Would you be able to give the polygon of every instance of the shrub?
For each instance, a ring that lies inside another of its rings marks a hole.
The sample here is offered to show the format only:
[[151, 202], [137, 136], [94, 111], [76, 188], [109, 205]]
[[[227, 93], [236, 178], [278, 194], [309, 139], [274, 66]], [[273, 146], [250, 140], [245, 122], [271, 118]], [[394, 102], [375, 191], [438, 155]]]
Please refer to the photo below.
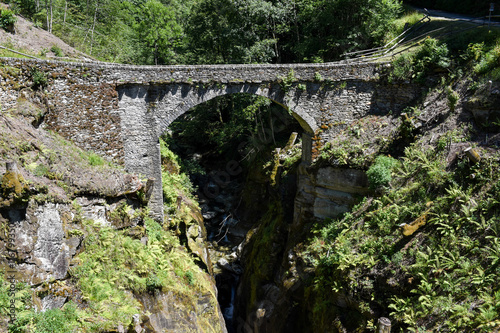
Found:
[[500, 45], [497, 45], [487, 52], [481, 54], [480, 60], [478, 64], [474, 66], [474, 71], [478, 74], [487, 74], [487, 73], [492, 71], [494, 68], [498, 67], [500, 56]]
[[97, 166], [104, 165], [105, 162], [103, 158], [100, 156], [92, 152], [88, 154], [89, 164], [92, 166]]
[[458, 92], [454, 91], [451, 87], [447, 87], [446, 92], [448, 101], [448, 105], [450, 109], [450, 111], [454, 111], [456, 106], [459, 99], [459, 95]]
[[375, 190], [381, 187], [387, 187], [392, 179], [392, 171], [396, 165], [397, 166], [399, 162], [395, 159], [391, 157], [387, 156], [380, 155], [376, 159], [374, 164], [367, 170], [367, 175], [371, 189]]
[[448, 56], [449, 51], [446, 44], [440, 44], [439, 41], [433, 38], [426, 38], [420, 50], [416, 53], [414, 62], [415, 68], [415, 76], [418, 80], [424, 78], [425, 74], [433, 70], [438, 70], [448, 68], [450, 65], [450, 59]]
[[396, 78], [397, 79], [414, 78], [421, 81], [429, 71], [435, 70], [439, 70], [447, 68], [450, 66], [450, 59], [448, 55], [449, 51], [446, 44], [440, 44], [439, 41], [433, 38], [426, 38], [422, 46], [418, 51], [413, 54], [405, 54], [397, 57], [393, 63], [393, 70], [390, 76], [390, 79]]
[[36, 331], [41, 333], [44, 332], [55, 332], [55, 331], [63, 333], [64, 332], [72, 333], [72, 328], [68, 326], [68, 321], [66, 317], [66, 313], [59, 309], [51, 309], [44, 312], [34, 315], [34, 321], [36, 324]]
[[280, 85], [283, 91], [283, 92], [287, 93], [291, 88], [293, 83], [297, 81], [297, 80], [295, 77], [295, 73], [293, 69], [292, 70], [291, 68], [286, 77], [280, 77]]
[[406, 79], [410, 77], [413, 70], [413, 55], [411, 54], [405, 53], [395, 59], [393, 63], [392, 72], [390, 75], [390, 80], [394, 79], [401, 80]]
[[47, 75], [43, 72], [39, 70], [36, 68], [32, 68], [31, 72], [31, 76], [33, 81], [33, 88], [36, 89], [46, 86], [47, 82]]
[[179, 160], [178, 156], [173, 153], [162, 139], [160, 139], [160, 148], [162, 163], [162, 185], [164, 200], [167, 204], [174, 205], [172, 204], [176, 203], [178, 195], [189, 196], [194, 192], [193, 186], [187, 174], [180, 172]]
[[91, 151], [81, 151], [80, 153], [80, 157], [85, 160], [87, 160], [89, 165], [92, 166], [101, 166], [105, 164], [106, 164], [106, 162], [104, 158], [97, 154]]
[[54, 45], [51, 47], [51, 51], [58, 57], [63, 57], [64, 55], [64, 54], [61, 49], [61, 48], [56, 45]]
[[8, 31], [12, 31], [14, 25], [17, 20], [17, 19], [13, 11], [4, 8], [0, 8], [0, 27]]
[[480, 42], [482, 43], [471, 43], [469, 44], [465, 53], [462, 57], [466, 60], [479, 61], [483, 54], [484, 54], [485, 48], [484, 42]]

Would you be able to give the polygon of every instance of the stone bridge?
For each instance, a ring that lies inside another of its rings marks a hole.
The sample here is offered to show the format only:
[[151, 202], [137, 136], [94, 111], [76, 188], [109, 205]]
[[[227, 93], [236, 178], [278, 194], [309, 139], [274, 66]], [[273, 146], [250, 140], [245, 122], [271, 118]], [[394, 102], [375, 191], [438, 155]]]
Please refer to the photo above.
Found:
[[335, 63], [313, 64], [161, 66], [136, 66], [100, 63], [76, 63], [6, 58], [0, 58], [0, 67], [2, 92], [0, 98], [3, 112], [21, 95], [22, 82], [31, 87], [35, 72], [42, 73], [48, 78], [44, 87], [48, 111], [44, 119], [45, 126], [72, 140], [81, 147], [106, 155], [123, 164], [128, 172], [138, 173], [156, 180], [149, 205], [159, 220], [163, 215], [159, 138], [175, 119], [193, 107], [216, 97], [236, 93], [247, 93], [266, 97], [283, 106], [300, 124], [304, 130], [303, 139], [303, 162], [309, 162], [324, 142], [334, 136], [336, 124], [345, 124], [373, 113], [382, 113], [400, 110], [419, 94], [418, 88], [408, 84], [389, 84], [383, 77], [388, 64], [349, 64]]

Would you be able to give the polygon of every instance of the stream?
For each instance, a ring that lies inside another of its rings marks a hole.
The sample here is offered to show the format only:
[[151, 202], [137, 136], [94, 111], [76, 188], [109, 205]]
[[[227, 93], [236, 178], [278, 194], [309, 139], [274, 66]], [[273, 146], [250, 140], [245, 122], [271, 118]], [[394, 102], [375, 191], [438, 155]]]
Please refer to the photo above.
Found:
[[216, 172], [212, 171], [209, 175], [195, 177], [194, 181], [198, 188], [198, 197], [207, 233], [207, 241], [210, 258], [213, 264], [213, 268], [218, 294], [218, 301], [225, 320], [227, 329], [229, 333], [237, 332], [234, 327], [235, 321], [234, 314], [236, 291], [240, 277], [243, 272], [243, 268], [240, 262], [240, 257], [246, 233], [251, 229], [252, 224], [241, 219], [237, 212], [240, 204], [243, 184], [236, 179], [232, 180], [227, 179], [224, 183], [219, 182], [221, 171]]

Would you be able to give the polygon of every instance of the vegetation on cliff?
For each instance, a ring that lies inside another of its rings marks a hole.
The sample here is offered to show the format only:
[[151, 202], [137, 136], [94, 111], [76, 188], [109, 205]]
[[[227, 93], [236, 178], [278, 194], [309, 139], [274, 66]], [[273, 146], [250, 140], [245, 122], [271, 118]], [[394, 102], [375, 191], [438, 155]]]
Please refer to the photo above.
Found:
[[[476, 165], [464, 156], [456, 157], [449, 164], [450, 146], [462, 139], [457, 132], [445, 132], [434, 146], [419, 141], [404, 150], [401, 166], [395, 169], [390, 191], [379, 197], [367, 198], [341, 219], [326, 222], [311, 245], [309, 254], [318, 272], [313, 289], [322, 301], [316, 304], [314, 317], [320, 326], [332, 324], [326, 322], [337, 294], [345, 294], [357, 302], [357, 308], [350, 310], [370, 318], [377, 313], [393, 318], [393, 327], [447, 331], [482, 329], [485, 333], [498, 326], [500, 294], [496, 281], [500, 278], [498, 267], [499, 250], [498, 243], [500, 198], [499, 193], [500, 180], [497, 173], [500, 155], [485, 148], [475, 148], [483, 158]], [[348, 312], [341, 315], [349, 318]]]
[[[422, 100], [406, 109], [404, 113], [377, 117], [378, 125], [365, 118], [367, 125], [353, 124], [339, 135], [334, 143], [326, 146], [319, 162], [368, 169], [367, 173], [375, 195], [364, 198], [351, 212], [341, 217], [315, 225], [308, 247], [301, 253], [310, 266], [315, 267], [315, 277], [309, 288], [313, 323], [319, 329], [374, 330], [379, 316], [391, 317], [393, 331], [429, 332], [434, 331], [446, 332], [467, 331], [490, 332], [500, 328], [500, 290], [497, 282], [500, 278], [500, 249], [498, 239], [500, 227], [500, 179], [497, 171], [500, 167], [499, 111], [495, 106], [498, 75], [498, 36], [496, 32], [478, 29], [475, 34], [463, 34], [459, 40], [426, 39], [420, 48], [395, 60], [389, 80], [413, 80], [426, 86], [428, 91]], [[389, 161], [388, 154], [398, 159], [396, 163], [381, 163], [382, 159]], [[371, 143], [366, 144], [367, 136], [363, 131], [370, 131]], [[366, 145], [363, 149], [355, 148], [364, 141]]]
[[[134, 315], [139, 315], [140, 322], [146, 321], [145, 305], [133, 295], [167, 293], [173, 293], [182, 303], [177, 304], [177, 308], [195, 309], [199, 297], [206, 294], [211, 294], [212, 309], [216, 309], [216, 299], [211, 279], [206, 272], [201, 270], [187, 250], [180, 244], [179, 239], [172, 231], [165, 230], [155, 221], [145, 217], [144, 227], [120, 230], [103, 226], [92, 221], [85, 221], [80, 235], [85, 238], [83, 248], [73, 261], [69, 280], [46, 281], [42, 290], [34, 290], [24, 283], [17, 284], [16, 299], [17, 319], [14, 325], [9, 325], [9, 332], [70, 332], [79, 331], [98, 332], [114, 330], [121, 324], [126, 327], [132, 324]], [[67, 296], [70, 300], [62, 307], [41, 312], [36, 302], [36, 297], [43, 297], [48, 295]], [[2, 315], [7, 316], [11, 298], [7, 296], [9, 285], [4, 276], [1, 281], [0, 306]], [[209, 312], [200, 318], [201, 327], [211, 327], [209, 316], [216, 314]], [[147, 244], [142, 243], [139, 237], [147, 237]]]
[[[34, 120], [39, 113], [43, 114], [43, 106], [37, 102], [40, 93], [24, 89], [22, 96], [14, 106], [0, 115], [0, 165], [4, 171], [7, 161], [12, 169], [4, 172], [0, 183], [0, 233], [2, 274], [0, 278], [0, 331], [19, 332], [93, 332], [115, 330], [120, 325], [126, 328], [137, 323], [151, 327], [148, 317], [154, 310], [150, 305], [161, 306], [161, 296], [166, 303], [175, 301], [179, 317], [194, 310], [198, 314], [196, 325], [216, 330], [220, 322], [213, 280], [210, 274], [210, 264], [205, 262], [203, 243], [197, 240], [204, 238], [200, 211], [191, 194], [193, 189], [187, 176], [180, 174], [176, 156], [163, 146], [162, 158], [165, 168], [163, 184], [169, 220], [163, 226], [147, 217], [148, 211], [145, 205], [146, 182], [124, 172], [121, 166], [113, 164], [97, 154], [83, 150], [56, 134], [33, 126]], [[15, 232], [14, 242], [15, 268], [49, 259], [39, 259], [40, 252], [33, 248], [35, 244], [24, 244], [23, 239], [43, 229], [42, 223], [60, 223], [62, 240], [54, 239], [71, 245], [74, 252], [67, 257], [69, 268], [63, 278], [40, 279], [39, 274], [23, 270], [16, 271], [16, 291], [12, 293], [8, 272], [7, 239]], [[36, 219], [46, 207], [51, 204], [59, 210], [56, 220]], [[6, 325], [12, 300], [17, 319], [13, 325]], [[47, 300], [64, 299], [60, 306], [42, 310]], [[20, 220], [32, 218], [29, 229], [21, 230]], [[92, 209], [102, 209], [105, 214], [97, 219]], [[206, 308], [203, 313], [197, 310], [201, 303]], [[169, 315], [176, 316], [174, 310]]]

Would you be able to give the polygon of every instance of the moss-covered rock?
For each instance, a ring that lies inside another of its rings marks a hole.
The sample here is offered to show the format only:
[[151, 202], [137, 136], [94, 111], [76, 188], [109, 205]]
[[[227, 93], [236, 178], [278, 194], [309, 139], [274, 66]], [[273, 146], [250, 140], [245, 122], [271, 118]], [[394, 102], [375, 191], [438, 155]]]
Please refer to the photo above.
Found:
[[0, 204], [0, 208], [12, 205], [16, 203], [19, 203], [27, 199], [27, 194], [28, 186], [25, 181], [23, 176], [19, 173], [14, 171], [6, 171], [2, 177], [1, 182], [0, 189], [1, 195]]
[[8, 195], [12, 193], [16, 196], [20, 196], [22, 194], [23, 190], [25, 187], [24, 183], [24, 179], [21, 174], [15, 172], [9, 171], [8, 171], [3, 175], [1, 183], [1, 188], [4, 195]]

